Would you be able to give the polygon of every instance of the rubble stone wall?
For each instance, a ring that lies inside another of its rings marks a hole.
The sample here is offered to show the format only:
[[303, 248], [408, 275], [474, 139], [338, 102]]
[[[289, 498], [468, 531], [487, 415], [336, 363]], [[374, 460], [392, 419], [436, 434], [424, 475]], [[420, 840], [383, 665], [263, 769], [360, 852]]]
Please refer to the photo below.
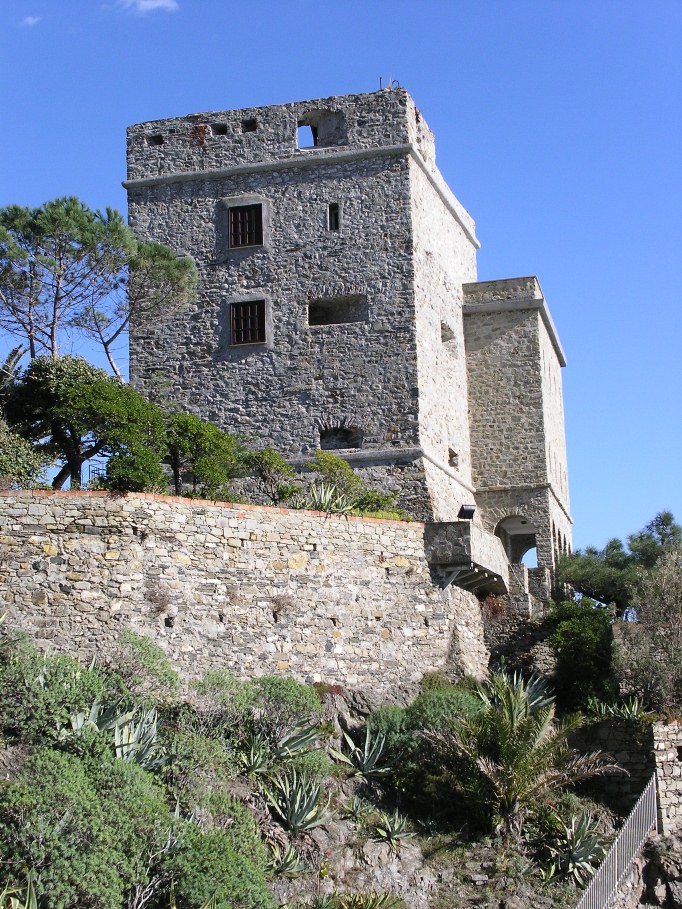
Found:
[[190, 501], [173, 497], [133, 494], [118, 496], [95, 492], [1, 492], [0, 496], [0, 614], [7, 612], [7, 625], [25, 630], [42, 644], [86, 658], [105, 655], [126, 626], [158, 643], [185, 677], [199, 677], [206, 669], [228, 668], [245, 677], [282, 672], [308, 682], [319, 681], [362, 687], [386, 696], [417, 683], [425, 672], [447, 667], [480, 676], [488, 666], [479, 605], [474, 595], [454, 587], [442, 591], [424, 556], [423, 524], [337, 516], [275, 508]]

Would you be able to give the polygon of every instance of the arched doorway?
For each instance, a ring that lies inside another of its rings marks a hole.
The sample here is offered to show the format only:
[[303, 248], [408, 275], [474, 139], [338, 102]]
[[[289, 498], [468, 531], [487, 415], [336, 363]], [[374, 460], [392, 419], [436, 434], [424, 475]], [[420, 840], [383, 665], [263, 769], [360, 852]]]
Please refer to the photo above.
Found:
[[536, 549], [537, 543], [537, 529], [533, 523], [522, 515], [513, 515], [505, 518], [499, 522], [495, 530], [495, 535], [501, 539], [509, 560], [513, 564], [523, 564], [530, 568], [537, 567], [537, 553]]

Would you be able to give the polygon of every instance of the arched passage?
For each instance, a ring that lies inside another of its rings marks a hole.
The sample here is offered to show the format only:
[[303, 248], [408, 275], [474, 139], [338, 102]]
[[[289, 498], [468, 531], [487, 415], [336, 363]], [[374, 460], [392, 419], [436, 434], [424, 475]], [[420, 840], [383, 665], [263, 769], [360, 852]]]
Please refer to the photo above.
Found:
[[537, 547], [537, 529], [534, 524], [522, 515], [514, 515], [507, 517], [500, 521], [495, 529], [495, 533], [502, 541], [510, 563], [515, 564], [521, 564], [526, 555]]

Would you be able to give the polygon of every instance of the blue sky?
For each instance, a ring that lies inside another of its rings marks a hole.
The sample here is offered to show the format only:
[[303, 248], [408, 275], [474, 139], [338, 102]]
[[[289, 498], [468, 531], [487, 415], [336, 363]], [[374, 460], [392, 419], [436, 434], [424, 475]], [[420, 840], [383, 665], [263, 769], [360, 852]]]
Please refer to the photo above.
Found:
[[0, 203], [38, 204], [60, 195], [75, 194], [92, 206], [125, 208], [125, 128], [129, 123], [199, 111], [235, 108], [372, 90], [392, 78], [410, 91], [437, 137], [437, 163], [456, 195], [475, 218], [480, 241], [479, 279], [538, 274], [569, 360], [564, 376], [568, 448], [575, 545], [597, 544], [638, 529], [664, 507], [682, 520], [680, 365], [682, 232], [682, 3], [678, 0], [346, 0], [336, 3], [258, 0], [4, 0], [0, 8]]

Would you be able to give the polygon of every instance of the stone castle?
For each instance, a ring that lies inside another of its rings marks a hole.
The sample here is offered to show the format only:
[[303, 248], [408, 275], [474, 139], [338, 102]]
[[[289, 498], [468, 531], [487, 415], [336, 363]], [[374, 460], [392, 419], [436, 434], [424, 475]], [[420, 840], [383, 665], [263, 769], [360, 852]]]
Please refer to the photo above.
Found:
[[[229, 430], [277, 448], [294, 464], [303, 465], [318, 447], [341, 455], [374, 486], [399, 493], [398, 504], [427, 522], [427, 545], [445, 577], [468, 590], [546, 598], [548, 575], [571, 538], [561, 380], [564, 354], [536, 277], [477, 282], [475, 223], [449, 189], [436, 166], [434, 136], [405, 90], [392, 90], [154, 121], [130, 126], [127, 137], [129, 222], [141, 239], [160, 242], [195, 260], [201, 277], [198, 302], [169, 321], [131, 330], [131, 381], [143, 391], [160, 373], [171, 380], [181, 406]], [[528, 573], [519, 562], [536, 547], [538, 570]]]

